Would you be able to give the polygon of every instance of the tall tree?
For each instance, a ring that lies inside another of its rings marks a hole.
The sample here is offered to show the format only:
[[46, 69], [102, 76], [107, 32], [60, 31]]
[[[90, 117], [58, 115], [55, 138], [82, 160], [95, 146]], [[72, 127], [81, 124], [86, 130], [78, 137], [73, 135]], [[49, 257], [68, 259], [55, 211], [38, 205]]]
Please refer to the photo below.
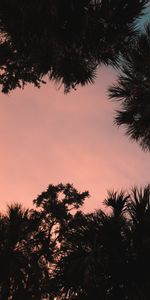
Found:
[[0, 284], [0, 296], [2, 300], [15, 299], [13, 300], [25, 299], [23, 300], [32, 299], [40, 299], [43, 277], [44, 273], [44, 269], [38, 263], [37, 251], [35, 251], [35, 234], [38, 227], [36, 218], [36, 223], [31, 211], [25, 210], [19, 204], [14, 204], [9, 207], [6, 215], [2, 215], [0, 219]]
[[117, 193], [110, 193], [105, 201], [105, 203], [110, 210], [107, 214], [100, 210], [94, 213], [78, 216], [70, 223], [63, 243], [60, 248], [63, 254], [58, 262], [54, 272], [53, 287], [53, 299], [71, 299], [69, 300], [79, 299], [90, 300], [94, 294], [94, 299], [113, 300], [137, 299], [136, 300], [144, 299], [148, 300], [150, 296], [149, 280], [150, 280], [149, 250], [150, 244], [150, 232], [149, 228], [150, 222], [150, 189], [148, 185], [146, 188], [139, 190], [136, 187], [128, 196], [125, 192]]
[[150, 187], [148, 184], [144, 189], [140, 189], [134, 188], [132, 191], [128, 205], [128, 209], [129, 217], [131, 221], [130, 226], [131, 224], [131, 258], [130, 277], [129, 293], [130, 297], [129, 299], [141, 299], [144, 294], [144, 299], [148, 300], [150, 296], [150, 288], [149, 284], [150, 276], [150, 259], [149, 255], [150, 247]]
[[2, 87], [2, 92], [7, 93], [17, 87], [23, 87], [27, 82], [32, 83], [36, 86], [40, 86], [43, 81], [44, 76], [47, 75], [52, 80], [64, 85], [66, 91], [79, 84], [83, 85], [94, 80], [97, 66], [105, 64], [117, 65], [120, 54], [125, 51], [136, 30], [136, 21], [138, 17], [142, 15], [144, 9], [149, 0], [136, 0], [132, 1], [128, 0], [61, 0], [48, 0], [44, 1], [40, 0], [31, 1], [27, 0], [0, 0], [0, 31], [1, 35], [0, 50], [0, 83]]
[[61, 250], [64, 254], [58, 263], [54, 275], [55, 296], [58, 299], [84, 299], [89, 300], [94, 296], [95, 299], [125, 299], [126, 294], [125, 290], [126, 286], [126, 262], [128, 254], [127, 249], [127, 241], [126, 237], [128, 232], [126, 221], [123, 215], [124, 208], [128, 197], [124, 194], [111, 193], [105, 203], [113, 208], [112, 213], [107, 215], [102, 210], [98, 210], [97, 212], [81, 216], [77, 215], [73, 222], [69, 224], [68, 231], [65, 237], [64, 243], [62, 245]]
[[145, 26], [145, 30], [134, 40], [133, 44], [130, 49], [125, 56], [124, 59], [123, 65], [121, 69], [121, 73], [116, 84], [110, 88], [109, 93], [111, 99], [119, 100], [120, 104], [120, 108], [117, 112], [115, 121], [117, 125], [125, 125], [127, 135], [132, 139], [137, 141], [141, 145], [144, 150], [150, 150], [150, 23]]
[[6, 214], [0, 216], [0, 298], [3, 300], [7, 300], [11, 299], [16, 300], [30, 300], [34, 299], [38, 300], [47, 299], [52, 295], [52, 281], [53, 273], [58, 261], [61, 257], [60, 252], [60, 246], [63, 241], [66, 234], [68, 225], [75, 216], [78, 210], [79, 210], [88, 194], [87, 192], [79, 193], [71, 184], [63, 185], [61, 184], [56, 186], [50, 185], [47, 190], [37, 197], [38, 198], [34, 201], [37, 207], [37, 210], [24, 210], [19, 204], [15, 204], [9, 207]]
[[85, 214], [80, 210], [85, 199], [88, 195], [88, 192], [80, 193], [70, 184], [65, 185], [61, 184], [56, 186], [50, 185], [46, 191], [40, 194], [34, 202], [36, 206], [36, 210], [25, 210], [19, 205], [12, 205], [6, 214], [0, 216], [0, 294], [2, 300], [18, 300], [22, 299], [27, 300], [42, 300], [47, 299], [54, 300], [62, 300], [66, 299], [71, 300], [91, 300], [92, 296], [97, 300], [133, 300], [150, 300], [150, 289], [149, 285], [150, 275], [150, 260], [149, 256], [150, 246], [150, 186], [140, 189], [135, 188], [128, 194], [124, 192], [110, 192], [104, 203], [109, 211], [98, 210], [92, 213]]
[[49, 272], [50, 268], [50, 262], [52, 261], [53, 245], [51, 240], [45, 250], [46, 238], [46, 234], [44, 230], [45, 223], [41, 215], [38, 211], [29, 210], [25, 210], [18, 204], [9, 206], [8, 211], [5, 215], [1, 215], [0, 222], [0, 296], [1, 300], [7, 300], [11, 299], [16, 300], [30, 300], [34, 299], [38, 300], [47, 298], [47, 282], [49, 282], [50, 276]]

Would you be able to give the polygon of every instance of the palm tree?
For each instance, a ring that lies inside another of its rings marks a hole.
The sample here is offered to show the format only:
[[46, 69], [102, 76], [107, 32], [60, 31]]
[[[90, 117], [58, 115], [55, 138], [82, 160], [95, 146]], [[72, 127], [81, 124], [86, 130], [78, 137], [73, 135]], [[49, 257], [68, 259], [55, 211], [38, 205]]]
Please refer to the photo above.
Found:
[[133, 45], [126, 55], [123, 62], [122, 71], [121, 75], [118, 78], [118, 82], [113, 86], [109, 89], [109, 94], [111, 99], [119, 100], [121, 108], [117, 113], [115, 120], [116, 124], [125, 126], [127, 135], [132, 139], [137, 141], [141, 145], [144, 150], [150, 150], [150, 106], [149, 102], [150, 96], [150, 23], [145, 26], [145, 31], [140, 34], [136, 39], [133, 44]]
[[138, 300], [142, 299], [147, 300], [150, 298], [150, 289], [149, 285], [150, 275], [150, 260], [149, 256], [150, 246], [150, 185], [142, 189], [133, 188], [129, 195], [125, 192], [109, 192], [107, 197], [104, 202], [108, 211], [98, 210], [92, 213], [84, 214], [80, 209], [88, 192], [80, 193], [70, 184], [65, 185], [61, 184], [56, 186], [50, 185], [46, 191], [40, 194], [34, 202], [37, 207], [37, 210], [24, 210], [21, 205], [16, 204], [9, 207], [7, 214], [0, 216], [0, 292], [2, 300], [18, 300], [22, 299], [27, 300], [41, 300], [48, 299], [52, 300], [56, 299], [61, 300], [91, 300], [94, 294], [95, 300], [123, 300], [127, 299], [132, 300]]
[[1, 35], [0, 52], [0, 67], [1, 71], [0, 78], [0, 83], [2, 87], [2, 92], [7, 93], [17, 87], [22, 87], [28, 82], [38, 86], [43, 82], [43, 78], [46, 74], [52, 80], [64, 85], [66, 91], [79, 84], [84, 85], [94, 80], [97, 67], [103, 64], [117, 65], [120, 54], [126, 50], [131, 39], [135, 34], [136, 28], [135, 22], [139, 16], [141, 16], [149, 0], [134, 0], [134, 2], [127, 0], [83, 0], [79, 1], [73, 0], [64, 0], [60, 1], [56, 0], [48, 0], [43, 2], [42, 0], [30, 1], [16, 0], [10, 1], [2, 0], [0, 3], [0, 31]]
[[95, 299], [125, 299], [126, 294], [125, 290], [127, 283], [126, 273], [127, 251], [128, 248], [126, 239], [128, 232], [128, 222], [124, 219], [125, 208], [128, 197], [125, 193], [111, 193], [105, 202], [110, 208], [110, 204], [114, 208], [112, 213], [107, 214], [100, 210], [90, 214], [77, 214], [68, 225], [64, 239], [60, 249], [61, 258], [57, 264], [54, 274], [54, 294], [57, 299], [91, 299], [93, 295]]
[[68, 225], [66, 233], [60, 248], [61, 258], [57, 263], [56, 267], [53, 274], [52, 287], [53, 292], [52, 295], [58, 299], [82, 299], [87, 300], [91, 299], [94, 294], [94, 299], [113, 300], [137, 299], [136, 300], [144, 299], [148, 300], [150, 296], [149, 279], [150, 281], [150, 261], [149, 257], [150, 241], [150, 188], [148, 186], [143, 189], [134, 188], [130, 194], [113, 192], [109, 193], [105, 203], [109, 209], [108, 215], [101, 210], [88, 214], [77, 214]]
[[130, 271], [130, 275], [132, 278], [130, 286], [130, 294], [129, 292], [130, 298], [128, 299], [141, 299], [143, 292], [144, 299], [148, 300], [150, 297], [150, 289], [149, 285], [150, 275], [150, 260], [149, 256], [150, 246], [150, 187], [149, 185], [142, 189], [133, 188], [130, 196], [130, 200], [128, 203], [128, 209], [129, 217], [131, 221], [130, 225], [132, 236], [131, 250], [132, 256], [132, 262]]
[[[28, 219], [28, 210], [23, 210], [20, 205], [16, 204], [8, 207], [8, 211], [6, 216], [1, 216], [0, 223], [0, 263], [1, 266], [0, 273], [1, 299], [6, 300], [11, 296], [11, 292], [13, 295], [18, 289], [22, 290], [23, 286], [24, 277], [24, 273], [23, 271], [26, 267], [26, 259], [22, 252], [19, 248], [20, 248], [20, 244], [23, 238], [25, 238], [26, 223]], [[15, 279], [15, 285], [13, 284]]]
[[36, 237], [38, 228], [38, 220], [33, 212], [28, 210], [23, 209], [20, 204], [15, 204], [8, 207], [7, 215], [2, 215], [0, 219], [0, 285], [0, 289], [1, 299], [4, 300], [12, 299], [17, 300], [22, 299], [26, 300], [33, 299], [42, 299], [43, 291], [43, 277], [46, 282], [47, 269], [43, 265], [39, 264], [38, 245], [39, 247], [38, 240]]

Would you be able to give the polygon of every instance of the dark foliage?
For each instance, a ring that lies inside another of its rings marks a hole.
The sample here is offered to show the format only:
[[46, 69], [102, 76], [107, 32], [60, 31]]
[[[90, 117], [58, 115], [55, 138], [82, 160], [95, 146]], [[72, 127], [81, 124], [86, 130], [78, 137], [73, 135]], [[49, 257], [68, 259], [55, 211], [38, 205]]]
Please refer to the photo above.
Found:
[[27, 83], [31, 83], [39, 87], [41, 83], [44, 83], [43, 78], [46, 74], [52, 80], [64, 85], [65, 92], [79, 84], [84, 85], [94, 80], [97, 66], [104, 64], [110, 64], [116, 66], [121, 53], [126, 51], [130, 40], [135, 34], [135, 21], [143, 12], [148, 0], [79, 0], [36, 0], [32, 1], [26, 0], [0, 0], [0, 31], [1, 35], [0, 50], [0, 82], [3, 92], [7, 93], [17, 87], [22, 87]]
[[44, 191], [34, 202], [37, 207], [35, 210], [24, 210], [20, 205], [15, 204], [8, 208], [8, 213], [0, 216], [0, 299], [5, 300], [13, 299], [14, 300], [32, 300], [56, 299], [83, 300], [99, 299], [106, 300], [138, 300], [142, 299], [146, 300], [150, 300], [150, 288], [149, 284], [150, 276], [150, 259], [149, 255], [150, 247], [150, 185], [141, 190], [134, 188], [130, 194], [113, 192], [109, 193], [107, 199], [103, 202], [109, 209], [108, 213], [101, 210], [86, 214], [80, 211], [81, 206], [88, 195], [88, 192], [80, 193], [70, 184], [65, 185], [61, 184], [56, 186], [50, 185], [45, 193]]
[[134, 140], [138, 141], [142, 148], [146, 150], [150, 150], [150, 23], [145, 26], [145, 31], [138, 36], [135, 40], [129, 52], [125, 56], [122, 68], [122, 72], [118, 79], [117, 84], [110, 88], [109, 92], [110, 94], [110, 98], [115, 99], [120, 101], [121, 107], [119, 111], [117, 111], [116, 120], [117, 125], [124, 125], [126, 128], [126, 132], [129, 137]]
[[39, 260], [38, 237], [37, 239], [39, 224], [38, 219], [36, 215], [31, 211], [21, 209], [23, 208], [19, 205], [15, 204], [8, 208], [8, 211], [6, 215], [2, 215], [0, 219], [0, 299], [2, 300], [11, 299], [18, 300], [22, 299], [26, 300], [33, 299], [41, 299], [46, 278], [48, 277], [48, 272], [47, 266], [44, 266], [44, 264], [39, 265]]
[[59, 253], [60, 249], [60, 245], [64, 237], [69, 222], [73, 219], [84, 200], [88, 196], [88, 192], [80, 193], [70, 184], [64, 185], [61, 184], [57, 186], [50, 185], [45, 193], [44, 191], [34, 202], [37, 207], [37, 210], [24, 210], [20, 205], [15, 204], [9, 207], [6, 214], [0, 216], [0, 300], [7, 300], [11, 299], [16, 300], [32, 300], [49, 299], [52, 290], [51, 285], [51, 278], [55, 266], [57, 262], [61, 257]]
[[109, 193], [108, 198], [104, 201], [107, 206], [111, 207], [111, 211], [107, 214], [100, 210], [94, 213], [78, 216], [69, 225], [68, 230], [64, 242], [61, 246], [61, 250], [64, 254], [57, 264], [54, 274], [54, 294], [57, 299], [82, 299], [86, 300], [97, 299], [107, 300], [144, 299], [148, 300], [150, 296], [150, 289], [149, 285], [150, 275], [150, 260], [149, 256], [150, 242], [150, 189], [148, 185], [144, 190], [133, 189], [129, 196], [125, 192], [117, 193]]

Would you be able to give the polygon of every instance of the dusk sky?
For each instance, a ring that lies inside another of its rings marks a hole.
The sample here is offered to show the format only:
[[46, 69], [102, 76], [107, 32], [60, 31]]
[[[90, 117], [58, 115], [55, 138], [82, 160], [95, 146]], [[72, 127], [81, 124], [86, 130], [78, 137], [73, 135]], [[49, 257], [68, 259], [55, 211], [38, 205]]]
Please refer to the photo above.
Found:
[[118, 107], [107, 98], [107, 87], [114, 82], [115, 75], [111, 69], [102, 68], [94, 85], [90, 85], [64, 95], [63, 90], [50, 83], [38, 89], [28, 85], [24, 90], [17, 90], [6, 96], [1, 94], [0, 109], [0, 134], [1, 138], [0, 157], [0, 185], [1, 211], [5, 210], [7, 204], [14, 202], [20, 202], [27, 206], [31, 207], [33, 199], [40, 193], [46, 189], [49, 184], [68, 183], [73, 183], [80, 191], [89, 190], [91, 196], [85, 204], [83, 209], [88, 210], [97, 208], [101, 206], [102, 201], [105, 197], [108, 189], [126, 189], [136, 185], [141, 186], [150, 182], [150, 153], [144, 153], [137, 144], [129, 141], [128, 137], [124, 135], [124, 129], [119, 129], [113, 125], [114, 110]]

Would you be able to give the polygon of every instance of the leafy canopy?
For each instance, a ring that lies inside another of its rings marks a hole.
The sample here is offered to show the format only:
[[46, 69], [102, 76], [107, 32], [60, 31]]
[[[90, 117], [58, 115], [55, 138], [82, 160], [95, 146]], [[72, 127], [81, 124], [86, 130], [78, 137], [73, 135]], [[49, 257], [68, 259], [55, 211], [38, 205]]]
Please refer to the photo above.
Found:
[[44, 82], [45, 75], [48, 75], [49, 79], [64, 85], [66, 93], [70, 88], [74, 88], [79, 84], [84, 85], [94, 80], [96, 73], [97, 66], [103, 64], [117, 66], [120, 54], [126, 51], [131, 39], [135, 34], [136, 24], [136, 19], [141, 16], [146, 5], [150, 1], [146, 0], [79, 0], [36, 0], [32, 1], [28, 0], [0, 0], [0, 84], [2, 88], [2, 92], [7, 93], [18, 87], [22, 87], [28, 83], [32, 83], [38, 87]]
[[141, 145], [144, 150], [150, 150], [150, 22], [145, 26], [145, 30], [134, 40], [129, 52], [128, 51], [124, 57], [123, 64], [121, 68], [121, 73], [118, 79], [116, 84], [109, 89], [109, 94], [111, 99], [119, 100], [120, 104], [120, 108], [117, 112], [115, 121], [117, 125], [125, 125], [127, 135], [132, 139], [137, 141]]
[[54, 300], [91, 300], [94, 294], [95, 300], [123, 300], [127, 299], [132, 300], [142, 299], [146, 300], [150, 300], [150, 288], [149, 284], [150, 276], [150, 259], [149, 255], [150, 247], [150, 185], [142, 189], [133, 188], [130, 193], [120, 192], [109, 192], [107, 197], [104, 203], [109, 212], [101, 210], [85, 214], [81, 210], [84, 201], [88, 196], [88, 192], [80, 193], [70, 184], [65, 185], [61, 184], [56, 186], [50, 185], [46, 191], [42, 193], [34, 200], [35, 208], [31, 210], [24, 210], [20, 204], [14, 204], [9, 207], [7, 213], [0, 216], [0, 291], [2, 300], [18, 300], [22, 299], [27, 300], [42, 300], [47, 299]]

